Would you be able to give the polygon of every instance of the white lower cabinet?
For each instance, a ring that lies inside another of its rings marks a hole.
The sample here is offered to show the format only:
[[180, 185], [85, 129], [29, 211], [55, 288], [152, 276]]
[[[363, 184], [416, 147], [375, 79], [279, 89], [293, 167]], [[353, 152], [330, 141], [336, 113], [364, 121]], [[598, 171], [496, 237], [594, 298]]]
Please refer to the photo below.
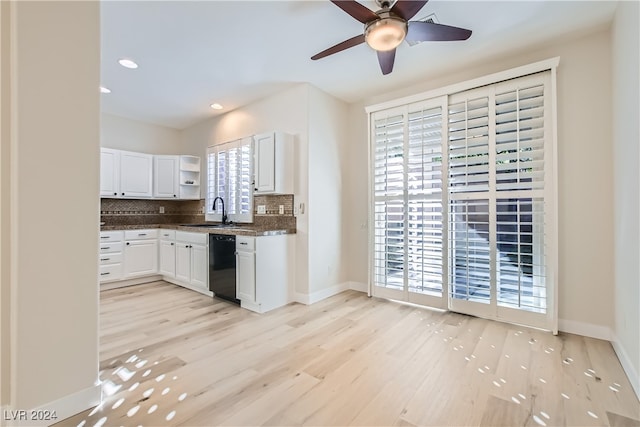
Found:
[[154, 276], [161, 275], [164, 280], [199, 292], [211, 296], [208, 281], [209, 266], [208, 245], [208, 233], [201, 233], [185, 232], [168, 229], [141, 229], [143, 230], [104, 231], [100, 233], [99, 262], [99, 283], [122, 281], [126, 284], [132, 284], [131, 278], [137, 283], [146, 276]]
[[123, 269], [123, 247], [124, 233], [121, 231], [100, 231], [99, 259], [99, 283], [103, 283], [122, 279]]
[[175, 236], [175, 282], [172, 280], [167, 280], [172, 282], [206, 294], [210, 294], [208, 287], [208, 234], [176, 231]]
[[290, 269], [293, 252], [293, 239], [291, 235], [278, 235], [274, 236], [261, 236], [257, 237], [237, 236], [236, 241], [236, 289], [237, 297], [241, 302], [241, 307], [260, 313], [266, 312], [285, 305], [290, 301], [289, 294], [290, 285], [292, 281]]
[[148, 230], [129, 230], [125, 231], [124, 259], [124, 278], [126, 279], [149, 275], [153, 275], [158, 273], [158, 229], [150, 229]]
[[162, 237], [163, 232], [161, 232], [161, 236], [159, 244], [159, 273], [166, 277], [175, 278], [176, 272], [176, 246], [175, 237], [170, 240], [165, 237]]
[[256, 298], [255, 267], [255, 252], [252, 250], [249, 251], [241, 246], [239, 246], [241, 241], [255, 238], [238, 236], [236, 239], [236, 246], [237, 250], [236, 255], [236, 298], [242, 301], [249, 302], [255, 303]]

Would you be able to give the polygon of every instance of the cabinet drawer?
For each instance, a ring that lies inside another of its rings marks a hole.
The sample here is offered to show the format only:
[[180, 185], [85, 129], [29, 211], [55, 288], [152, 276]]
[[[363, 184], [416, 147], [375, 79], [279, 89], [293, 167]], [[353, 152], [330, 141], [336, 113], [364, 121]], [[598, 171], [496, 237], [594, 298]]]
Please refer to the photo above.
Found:
[[101, 243], [100, 246], [100, 254], [122, 252], [123, 244], [122, 242], [110, 242], [108, 243]]
[[121, 263], [123, 258], [122, 253], [120, 252], [118, 253], [109, 253], [101, 254], [99, 257], [100, 265], [105, 265], [110, 264]]
[[160, 229], [159, 233], [160, 235], [160, 239], [165, 240], [174, 240], [176, 236], [176, 230], [172, 230]]
[[102, 282], [106, 281], [117, 280], [122, 277], [122, 263], [117, 264], [101, 265], [99, 268], [99, 281]]
[[236, 236], [236, 250], [241, 251], [248, 251], [253, 252], [255, 249], [255, 239], [254, 237], [242, 236]]
[[196, 233], [192, 232], [176, 231], [175, 237], [177, 241], [184, 242], [206, 245], [208, 244], [208, 233]]
[[123, 235], [124, 235], [123, 231], [101, 231], [100, 234], [100, 243], [107, 242], [118, 241], [122, 241], [123, 239]]
[[139, 240], [154, 239], [158, 237], [159, 231], [158, 229], [145, 229], [141, 230], [125, 230], [125, 240]]

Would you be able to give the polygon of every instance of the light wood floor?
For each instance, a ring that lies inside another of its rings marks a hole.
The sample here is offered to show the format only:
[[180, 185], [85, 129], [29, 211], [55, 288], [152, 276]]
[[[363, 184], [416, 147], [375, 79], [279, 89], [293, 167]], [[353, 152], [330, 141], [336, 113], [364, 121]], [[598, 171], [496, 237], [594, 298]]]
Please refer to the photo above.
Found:
[[443, 313], [373, 298], [357, 292], [345, 292], [311, 306], [293, 304], [262, 316], [163, 282], [101, 292], [101, 372], [104, 394], [103, 404], [57, 424], [74, 426], [255, 425], [341, 425], [534, 426], [639, 426], [640, 406], [609, 342], [564, 334], [558, 335], [451, 313]]

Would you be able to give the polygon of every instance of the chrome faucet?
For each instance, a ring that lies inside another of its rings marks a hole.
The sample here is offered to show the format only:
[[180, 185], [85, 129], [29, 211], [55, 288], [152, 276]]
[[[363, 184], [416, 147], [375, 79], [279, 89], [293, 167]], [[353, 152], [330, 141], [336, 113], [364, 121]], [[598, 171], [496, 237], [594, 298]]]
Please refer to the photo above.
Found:
[[227, 216], [225, 212], [224, 200], [220, 197], [218, 196], [213, 200], [213, 204], [212, 208], [215, 212], [216, 208], [216, 204], [219, 199], [222, 204], [222, 224], [227, 224]]

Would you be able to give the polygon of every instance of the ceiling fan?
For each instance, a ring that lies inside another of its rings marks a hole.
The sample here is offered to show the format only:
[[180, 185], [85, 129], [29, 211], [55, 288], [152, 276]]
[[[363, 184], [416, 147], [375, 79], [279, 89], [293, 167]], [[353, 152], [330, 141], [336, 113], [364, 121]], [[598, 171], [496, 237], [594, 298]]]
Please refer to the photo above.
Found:
[[335, 45], [311, 57], [312, 60], [317, 60], [366, 42], [372, 48], [377, 51], [378, 59], [383, 75], [391, 73], [393, 69], [396, 49], [404, 40], [413, 42], [426, 41], [442, 41], [465, 40], [469, 38], [472, 32], [466, 29], [429, 22], [415, 21], [409, 21], [429, 1], [398, 0], [391, 6], [392, 0], [375, 0], [381, 9], [375, 12], [354, 0], [330, 0], [336, 5], [351, 16], [365, 25], [364, 33], [351, 38]]

